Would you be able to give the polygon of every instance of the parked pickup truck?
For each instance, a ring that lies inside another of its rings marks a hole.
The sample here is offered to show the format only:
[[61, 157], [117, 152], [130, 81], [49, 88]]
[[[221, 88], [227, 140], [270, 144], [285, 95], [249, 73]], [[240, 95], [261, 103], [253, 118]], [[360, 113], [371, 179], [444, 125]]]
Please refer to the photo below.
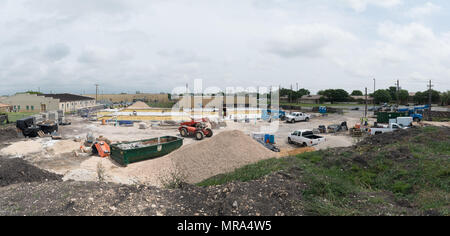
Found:
[[311, 117], [310, 115], [305, 113], [299, 112], [294, 112], [286, 116], [286, 121], [289, 123], [293, 123], [301, 121], [309, 121]]
[[294, 132], [288, 136], [288, 143], [291, 144], [298, 144], [304, 146], [313, 146], [326, 141], [326, 139], [325, 138], [320, 136], [314, 135], [313, 131], [309, 130], [299, 130]]
[[396, 123], [390, 123], [388, 127], [384, 128], [371, 128], [368, 130], [369, 134], [374, 135], [376, 135], [389, 132], [393, 132], [397, 130], [403, 129], [407, 129], [407, 127], [404, 127]]

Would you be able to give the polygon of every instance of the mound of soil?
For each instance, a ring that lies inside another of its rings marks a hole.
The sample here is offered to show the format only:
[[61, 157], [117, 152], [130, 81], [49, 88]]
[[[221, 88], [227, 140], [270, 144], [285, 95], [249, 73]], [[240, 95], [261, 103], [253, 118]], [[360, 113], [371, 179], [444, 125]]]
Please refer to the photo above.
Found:
[[15, 139], [16, 139], [19, 137], [17, 131], [15, 127], [11, 126], [8, 126], [4, 127], [0, 127], [0, 142], [9, 141]]
[[277, 154], [271, 151], [241, 131], [234, 131], [227, 131], [223, 132], [203, 141], [193, 145], [186, 146], [169, 155], [175, 166], [177, 173], [182, 176], [184, 181], [188, 183], [196, 183], [213, 176], [223, 173], [231, 172], [237, 168], [266, 159], [277, 157]]
[[39, 182], [54, 180], [61, 180], [61, 176], [40, 169], [32, 165], [21, 159], [16, 158], [12, 159], [0, 157], [0, 187], [8, 186], [8, 185], [20, 183]]

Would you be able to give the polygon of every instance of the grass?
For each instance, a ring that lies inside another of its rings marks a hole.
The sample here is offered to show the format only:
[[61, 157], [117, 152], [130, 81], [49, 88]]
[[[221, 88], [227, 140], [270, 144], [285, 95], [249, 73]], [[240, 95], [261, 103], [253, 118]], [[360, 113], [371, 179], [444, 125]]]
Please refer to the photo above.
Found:
[[[406, 209], [400, 202], [405, 202], [418, 214], [423, 214], [430, 211], [436, 212], [441, 215], [449, 215], [450, 179], [450, 144], [448, 136], [436, 127], [427, 127], [421, 129], [419, 134], [383, 147], [376, 147], [368, 145], [353, 152], [349, 151], [335, 152], [333, 149], [301, 154], [294, 157], [266, 160], [238, 169], [234, 172], [213, 177], [197, 184], [201, 186], [219, 185], [232, 181], [250, 181], [280, 170], [288, 171], [293, 168], [300, 169], [302, 174], [297, 179], [308, 186], [302, 192], [303, 200], [301, 204], [307, 215], [347, 215], [388, 214], [380, 209], [387, 211], [391, 214], [407, 214]], [[367, 163], [363, 164], [352, 160], [357, 156], [364, 156]], [[398, 157], [390, 151], [401, 151]]]
[[20, 119], [28, 117], [32, 115], [38, 114], [38, 112], [10, 112], [5, 114], [9, 115], [8, 116], [9, 122], [12, 123], [13, 123]]
[[151, 107], [156, 108], [171, 108], [177, 103], [175, 102], [156, 102], [158, 103], [152, 102], [148, 102], [150, 103], [146, 103]]

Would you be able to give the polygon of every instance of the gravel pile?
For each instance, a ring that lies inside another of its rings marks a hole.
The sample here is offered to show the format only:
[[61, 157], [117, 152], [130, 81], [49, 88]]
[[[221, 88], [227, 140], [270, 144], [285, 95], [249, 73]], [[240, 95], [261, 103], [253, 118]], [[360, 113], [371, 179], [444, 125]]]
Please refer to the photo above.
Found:
[[186, 146], [169, 155], [179, 176], [183, 177], [184, 182], [189, 183], [196, 183], [216, 175], [233, 171], [237, 168], [266, 159], [275, 158], [277, 154], [267, 149], [262, 145], [254, 140], [243, 132], [235, 130], [236, 131], [226, 131], [216, 135], [211, 138], [193, 145]]

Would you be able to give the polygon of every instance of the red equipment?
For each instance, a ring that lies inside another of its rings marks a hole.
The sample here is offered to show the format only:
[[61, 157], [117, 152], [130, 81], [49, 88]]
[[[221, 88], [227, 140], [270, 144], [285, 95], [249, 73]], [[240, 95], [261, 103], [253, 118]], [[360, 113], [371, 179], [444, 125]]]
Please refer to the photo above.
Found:
[[183, 122], [179, 128], [180, 135], [183, 137], [193, 136], [198, 140], [203, 140], [205, 136], [209, 138], [213, 136], [213, 131], [205, 126], [206, 119], [203, 119], [200, 121], [191, 120], [190, 122]]

